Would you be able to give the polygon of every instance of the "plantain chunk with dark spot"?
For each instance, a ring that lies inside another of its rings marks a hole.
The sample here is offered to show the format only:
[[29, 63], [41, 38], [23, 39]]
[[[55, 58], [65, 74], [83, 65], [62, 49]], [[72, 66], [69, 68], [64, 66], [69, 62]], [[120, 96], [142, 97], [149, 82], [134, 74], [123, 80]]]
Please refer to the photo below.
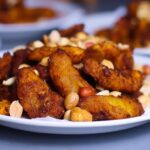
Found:
[[107, 67], [100, 64], [96, 61], [93, 59], [89, 58], [84, 61], [84, 71], [88, 74], [92, 76], [99, 85], [105, 89], [107, 89], [115, 91], [119, 91], [127, 93], [131, 93], [131, 94], [136, 92], [141, 88], [143, 81], [143, 76], [141, 73], [141, 72], [134, 70], [124, 70], [118, 71], [120, 70], [114, 70], [107, 68]]
[[89, 88], [93, 91], [95, 91], [93, 87], [85, 80], [82, 78], [78, 71], [73, 66], [71, 60], [67, 54], [66, 55], [64, 51], [57, 51], [50, 56], [49, 61], [49, 74], [51, 79], [61, 95], [63, 96], [67, 96], [70, 92], [79, 92], [80, 88], [84, 87], [88, 87]]
[[93, 96], [85, 98], [84, 98], [80, 100], [80, 102], [79, 107], [80, 107], [90, 112], [93, 116], [94, 120], [108, 120], [121, 119], [135, 117], [142, 115], [144, 112], [142, 105], [136, 100], [132, 98], [125, 96], [121, 97], [105, 96]]
[[23, 107], [25, 112], [29, 115], [30, 118], [43, 117], [52, 116], [50, 117], [60, 118], [63, 116], [64, 112], [63, 102], [63, 98], [56, 93], [51, 90], [48, 86], [40, 77], [35, 74], [32, 68], [22, 68], [24, 69], [20, 69], [18, 74], [17, 81], [17, 92], [19, 99], [20, 102]]

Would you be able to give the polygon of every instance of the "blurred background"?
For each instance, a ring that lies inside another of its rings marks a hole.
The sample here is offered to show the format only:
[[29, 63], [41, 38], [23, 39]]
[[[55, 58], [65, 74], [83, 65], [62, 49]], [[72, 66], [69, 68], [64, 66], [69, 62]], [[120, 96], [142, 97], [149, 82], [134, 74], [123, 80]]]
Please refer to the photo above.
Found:
[[[52, 29], [65, 28], [78, 23], [84, 23], [88, 32], [91, 33], [98, 28], [104, 28], [110, 27], [121, 17], [126, 14], [126, 6], [132, 1], [141, 1], [139, 0], [0, 0], [0, 49], [10, 48], [17, 45], [22, 44], [26, 44], [34, 40], [39, 39], [45, 34], [48, 34]], [[123, 5], [125, 7], [119, 7]]]
[[[89, 12], [103, 11], [112, 10], [121, 5], [125, 5], [129, 3], [132, 0], [112, 0], [114, 1], [110, 0], [53, 0], [55, 1], [59, 1], [67, 3], [74, 3], [80, 5]], [[10, 8], [10, 6], [15, 4], [16, 2], [16, 5], [20, 5], [22, 1], [23, 0], [0, 0], [0, 8], [6, 8], [7, 3], [9, 6]], [[43, 1], [41, 0], [36, 0], [39, 1]], [[52, 0], [48, 0], [50, 1]]]
[[94, 12], [108, 11], [113, 10], [118, 7], [122, 5], [126, 5], [132, 0], [58, 0], [61, 1], [68, 2], [72, 3], [70, 2], [75, 3], [81, 5], [85, 10], [86, 8], [86, 11], [91, 13]]

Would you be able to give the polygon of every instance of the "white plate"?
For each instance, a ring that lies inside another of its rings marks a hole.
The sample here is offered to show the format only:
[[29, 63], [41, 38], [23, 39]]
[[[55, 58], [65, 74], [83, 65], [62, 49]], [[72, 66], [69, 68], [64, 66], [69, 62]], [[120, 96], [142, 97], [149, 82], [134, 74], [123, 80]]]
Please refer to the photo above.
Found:
[[[126, 8], [122, 6], [123, 7], [120, 7], [114, 11], [110, 12], [99, 13], [86, 16], [85, 18], [84, 16], [84, 20], [83, 22], [86, 26], [86, 31], [89, 33], [93, 34], [98, 30], [106, 28], [110, 28], [123, 16], [127, 13], [127, 12]], [[150, 57], [150, 48], [135, 48], [135, 49], [134, 53], [140, 55], [149, 55]]]
[[[87, 122], [73, 122], [55, 119], [50, 117], [44, 118], [31, 119], [19, 118], [13, 118], [8, 116], [4, 116], [0, 115], [0, 125], [1, 125], [12, 128], [27, 131], [40, 133], [55, 134], [89, 134], [102, 133], [113, 132], [131, 128], [134, 127], [144, 124], [150, 121], [150, 106], [149, 106], [145, 109], [145, 113], [141, 116], [133, 118], [127, 119], [115, 120], [107, 121]], [[135, 60], [136, 64], [144, 65], [145, 64], [150, 64], [149, 58], [144, 57], [140, 56], [135, 56]], [[1, 51], [0, 56], [2, 53]]]
[[53, 19], [51, 19], [39, 22], [27, 24], [0, 24], [0, 49], [10, 48], [16, 45], [20, 44], [24, 44], [28, 42], [30, 42], [36, 39], [40, 39], [44, 34], [48, 33], [51, 29], [55, 28], [59, 28], [63, 25], [67, 24], [68, 25], [75, 23], [80, 22], [81, 18], [83, 14], [83, 10], [77, 6], [76, 5], [64, 3], [53, 0], [25, 0], [27, 6], [30, 7], [49, 7], [57, 11], [60, 15], [60, 16]]
[[134, 50], [134, 54], [141, 55], [145, 55], [150, 56], [150, 48], [137, 48]]

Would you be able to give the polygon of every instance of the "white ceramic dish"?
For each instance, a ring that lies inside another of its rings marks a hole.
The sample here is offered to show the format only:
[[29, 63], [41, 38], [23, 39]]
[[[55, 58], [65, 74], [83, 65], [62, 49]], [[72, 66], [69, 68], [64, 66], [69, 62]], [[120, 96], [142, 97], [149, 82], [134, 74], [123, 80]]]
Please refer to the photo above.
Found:
[[[121, 6], [123, 7], [120, 7], [114, 11], [110, 12], [99, 13], [95, 14], [89, 15], [85, 17], [83, 22], [86, 26], [86, 30], [87, 32], [92, 34], [96, 32], [97, 30], [107, 28], [111, 28], [116, 22], [120, 18], [125, 15], [127, 11], [125, 7]], [[150, 57], [150, 48], [135, 48], [135, 49], [134, 53], [140, 55], [149, 55]]]
[[59, 13], [59, 17], [56, 18], [43, 21], [30, 24], [0, 24], [0, 49], [10, 48], [16, 45], [20, 44], [24, 44], [33, 40], [41, 38], [44, 34], [49, 32], [51, 29], [55, 28], [59, 28], [63, 25], [68, 25], [80, 22], [81, 18], [83, 14], [83, 10], [75, 5], [69, 4], [64, 3], [53, 0], [25, 0], [27, 6], [30, 7], [49, 7], [54, 9], [55, 10]]
[[136, 48], [134, 52], [135, 54], [140, 55], [145, 55], [150, 56], [150, 48]]
[[[150, 106], [145, 109], [145, 113], [141, 116], [133, 118], [128, 119], [116, 120], [107, 121], [87, 122], [83, 122], [77, 123], [68, 121], [60, 120], [55, 119], [50, 117], [46, 118], [29, 119], [21, 118], [13, 118], [8, 116], [4, 116], [0, 115], [0, 125], [1, 125], [12, 128], [27, 131], [40, 133], [55, 134], [89, 134], [102, 133], [113, 132], [122, 130], [138, 126], [146, 123], [150, 121]], [[149, 59], [145, 57], [139, 56], [135, 56], [135, 61], [136, 63], [141, 65], [148, 64], [150, 65]], [[0, 52], [0, 54], [1, 56], [3, 52]]]

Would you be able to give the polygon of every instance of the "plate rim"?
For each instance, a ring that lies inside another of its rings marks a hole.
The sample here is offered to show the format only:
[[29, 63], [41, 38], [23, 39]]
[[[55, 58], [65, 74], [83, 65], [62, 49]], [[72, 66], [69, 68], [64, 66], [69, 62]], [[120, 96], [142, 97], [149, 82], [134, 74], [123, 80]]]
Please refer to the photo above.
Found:
[[[146, 113], [140, 116], [131, 118], [115, 120], [98, 121], [88, 122], [74, 122], [61, 120], [59, 121], [43, 120], [41, 120], [45, 118], [41, 118], [32, 119], [24, 118], [15, 118], [8, 116], [0, 115], [0, 124], [2, 124], [6, 122], [9, 123], [17, 124], [18, 125], [22, 125], [38, 127], [47, 127], [64, 128], [85, 128], [102, 127], [108, 127], [121, 126], [133, 124], [138, 123], [147, 122], [145, 121], [150, 121], [150, 115]], [[141, 58], [149, 60], [150, 59], [143, 56], [140, 56], [134, 55], [134, 58], [140, 59]], [[8, 52], [5, 50], [1, 51], [0, 50], [0, 54], [1, 56], [4, 52]], [[5, 124], [4, 126], [6, 126]]]

